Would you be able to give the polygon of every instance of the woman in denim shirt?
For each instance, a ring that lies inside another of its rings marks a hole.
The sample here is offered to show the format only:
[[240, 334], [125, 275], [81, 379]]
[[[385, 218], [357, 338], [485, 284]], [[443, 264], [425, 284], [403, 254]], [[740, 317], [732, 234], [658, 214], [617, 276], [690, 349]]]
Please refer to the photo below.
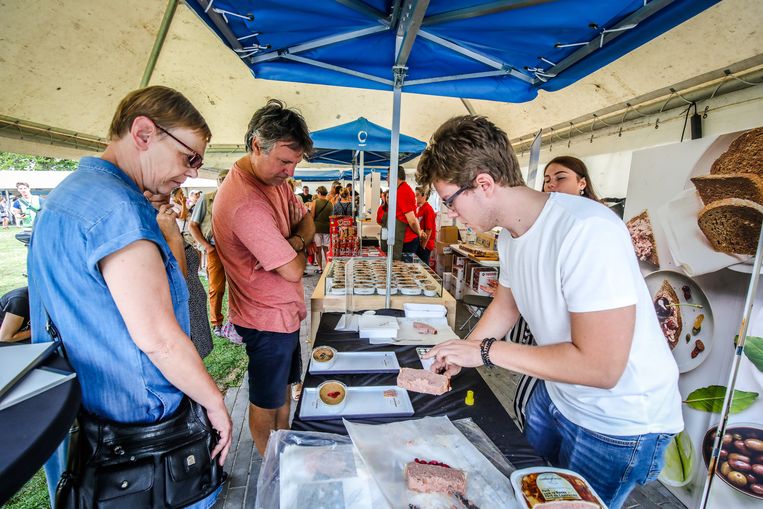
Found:
[[[177, 215], [167, 202], [168, 193], [190, 177], [196, 177], [211, 133], [202, 116], [182, 94], [170, 88], [154, 86], [132, 92], [123, 99], [114, 116], [109, 133], [110, 142], [101, 157], [84, 157], [77, 170], [52, 192], [37, 219], [28, 257], [33, 342], [49, 341], [44, 325], [48, 314], [57, 327], [82, 388], [82, 404], [87, 411], [103, 419], [124, 423], [155, 423], [175, 414], [185, 394], [203, 406], [220, 439], [212, 454], [222, 466], [230, 445], [232, 424], [221, 395], [189, 338], [188, 292], [178, 263], [186, 263], [173, 257], [169, 244], [183, 245], [177, 226], [165, 242], [158, 222], [174, 223]], [[62, 447], [46, 465], [49, 489], [54, 488], [64, 467]], [[192, 507], [209, 508], [218, 496], [219, 490]]]

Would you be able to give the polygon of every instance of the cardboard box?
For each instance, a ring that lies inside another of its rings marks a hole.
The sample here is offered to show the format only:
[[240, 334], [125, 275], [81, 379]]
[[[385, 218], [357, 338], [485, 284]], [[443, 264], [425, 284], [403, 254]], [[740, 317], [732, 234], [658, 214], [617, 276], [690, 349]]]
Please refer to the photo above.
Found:
[[477, 244], [487, 249], [494, 250], [496, 249], [497, 236], [491, 231], [490, 232], [478, 233], [476, 239], [476, 244]]
[[450, 254], [453, 252], [451, 246], [451, 244], [440, 241], [436, 241], [435, 244], [435, 249], [436, 253], [441, 254]]
[[447, 291], [451, 293], [453, 293], [453, 285], [454, 277], [452, 272], [443, 272], [442, 276], [443, 282], [443, 288]]
[[453, 292], [454, 296], [456, 300], [460, 300], [464, 298], [463, 297], [465, 289], [465, 284], [463, 280], [461, 279], [456, 279], [455, 282], [455, 292]]
[[481, 272], [479, 275], [476, 291], [478, 295], [488, 296], [492, 296], [495, 291], [495, 287], [490, 284], [492, 281], [496, 281], [498, 278], [498, 271], [494, 270], [490, 271]]
[[453, 226], [442, 226], [438, 232], [438, 240], [444, 243], [450, 244], [454, 244], [458, 242], [459, 236], [459, 231], [457, 227]]
[[452, 272], [453, 260], [453, 255], [449, 254], [445, 254], [437, 253], [435, 256], [436, 265], [438, 273], [443, 274], [447, 272]]

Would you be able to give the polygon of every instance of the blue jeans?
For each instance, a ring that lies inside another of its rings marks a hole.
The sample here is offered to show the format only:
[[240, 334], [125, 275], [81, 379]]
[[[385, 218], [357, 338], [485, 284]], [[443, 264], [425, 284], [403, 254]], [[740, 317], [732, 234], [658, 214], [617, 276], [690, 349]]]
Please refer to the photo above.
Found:
[[614, 436], [601, 434], [576, 425], [561, 414], [548, 395], [544, 382], [540, 381], [536, 386], [526, 408], [525, 436], [538, 453], [557, 467], [566, 468], [581, 474], [592, 486], [602, 500], [611, 509], [619, 509], [637, 483], [643, 485], [657, 478], [664, 464], [664, 452], [674, 434], [656, 433], [626, 436]]

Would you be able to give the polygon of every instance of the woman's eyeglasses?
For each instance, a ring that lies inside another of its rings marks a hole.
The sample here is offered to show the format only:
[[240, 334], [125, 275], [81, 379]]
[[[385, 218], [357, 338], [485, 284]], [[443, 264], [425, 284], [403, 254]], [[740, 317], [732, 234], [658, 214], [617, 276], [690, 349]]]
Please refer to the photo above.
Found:
[[193, 153], [191, 154], [184, 154], [187, 158], [187, 163], [190, 168], [198, 170], [203, 164], [203, 156], [198, 153], [193, 149], [172, 134], [167, 130], [159, 125], [155, 123], [153, 124], [161, 131], [169, 136], [176, 141], [181, 145]]

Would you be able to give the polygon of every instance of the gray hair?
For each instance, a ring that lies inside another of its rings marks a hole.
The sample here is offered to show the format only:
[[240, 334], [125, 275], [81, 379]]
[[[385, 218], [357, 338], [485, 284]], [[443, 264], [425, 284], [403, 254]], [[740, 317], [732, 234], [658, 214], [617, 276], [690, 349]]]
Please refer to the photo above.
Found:
[[254, 140], [256, 137], [259, 147], [266, 153], [270, 152], [277, 142], [288, 142], [290, 147], [295, 150], [301, 150], [306, 159], [313, 150], [313, 145], [307, 125], [301, 114], [296, 110], [287, 108], [284, 102], [276, 99], [270, 99], [267, 104], [255, 112], [249, 123], [245, 138], [246, 150], [251, 153]]

